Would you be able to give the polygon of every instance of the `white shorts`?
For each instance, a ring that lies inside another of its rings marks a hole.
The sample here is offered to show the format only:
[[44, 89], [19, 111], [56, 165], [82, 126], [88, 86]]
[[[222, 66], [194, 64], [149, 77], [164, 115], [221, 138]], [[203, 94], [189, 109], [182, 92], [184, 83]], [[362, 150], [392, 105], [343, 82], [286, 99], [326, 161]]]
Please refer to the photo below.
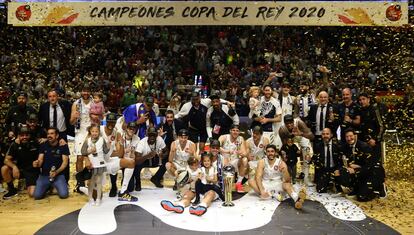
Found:
[[85, 140], [88, 134], [89, 133], [85, 130], [79, 130], [75, 135], [74, 148], [74, 152], [72, 153], [77, 156], [82, 155], [81, 152], [82, 147]]
[[250, 170], [251, 169], [252, 171], [252, 169], [255, 170], [256, 169], [258, 164], [258, 160], [253, 160], [248, 162]]
[[107, 170], [108, 173], [114, 175], [120, 170], [120, 158], [116, 157], [111, 157], [109, 161], [105, 163]]
[[236, 158], [232, 160], [230, 160], [229, 164], [233, 166], [235, 168], [235, 172], [238, 172], [239, 165], [238, 167], [239, 160], [240, 159]]
[[187, 169], [188, 164], [184, 164], [174, 161], [173, 162], [173, 163], [177, 171], [182, 171]]
[[263, 180], [262, 183], [264, 188], [266, 192], [273, 193], [283, 192], [284, 191], [283, 189], [282, 182], [278, 180]]

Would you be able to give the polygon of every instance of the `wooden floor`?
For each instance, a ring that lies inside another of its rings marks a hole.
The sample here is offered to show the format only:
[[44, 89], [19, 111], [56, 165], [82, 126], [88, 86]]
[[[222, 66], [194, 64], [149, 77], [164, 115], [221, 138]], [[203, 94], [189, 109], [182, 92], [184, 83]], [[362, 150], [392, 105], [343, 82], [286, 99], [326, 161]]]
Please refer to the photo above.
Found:
[[[69, 199], [59, 199], [57, 195], [51, 195], [42, 200], [36, 201], [28, 197], [26, 193], [21, 193], [17, 196], [7, 201], [0, 199], [0, 235], [18, 234], [23, 235], [32, 234], [39, 230], [43, 226], [59, 217], [82, 208], [87, 201], [87, 197], [78, 194], [72, 193], [74, 182], [70, 181], [71, 188]], [[404, 180], [388, 179], [387, 181], [389, 192], [388, 198], [383, 200], [376, 200], [366, 203], [362, 203], [356, 202], [364, 211], [367, 215], [376, 219], [390, 226], [403, 234], [414, 234], [414, 197], [414, 188], [411, 180]], [[169, 179], [166, 186], [171, 187], [171, 183]], [[147, 179], [143, 184], [151, 184]], [[108, 185], [105, 190], [108, 191]]]

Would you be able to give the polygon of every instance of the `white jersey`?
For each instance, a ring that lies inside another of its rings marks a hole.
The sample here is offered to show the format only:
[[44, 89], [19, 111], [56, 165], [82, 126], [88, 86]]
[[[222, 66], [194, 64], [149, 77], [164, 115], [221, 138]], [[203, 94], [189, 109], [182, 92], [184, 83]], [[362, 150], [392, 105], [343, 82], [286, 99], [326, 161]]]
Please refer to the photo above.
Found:
[[179, 165], [182, 166], [187, 166], [187, 162], [189, 158], [191, 155], [188, 151], [190, 147], [193, 142], [189, 140], [187, 140], [185, 145], [184, 148], [181, 148], [181, 146], [179, 140], [175, 140], [176, 151], [173, 160], [174, 163]]
[[[233, 143], [231, 140], [230, 134], [227, 134], [223, 136], [225, 136], [225, 140], [222, 146], [223, 149], [232, 151], [236, 150], [240, 150], [240, 147], [243, 142], [243, 137], [239, 135]], [[235, 159], [239, 156], [235, 156], [230, 154], [225, 153], [227, 154], [223, 154], [224, 157], [228, 157], [231, 159]]]
[[248, 147], [250, 151], [250, 154], [254, 156], [254, 160], [256, 161], [264, 158], [265, 156], [265, 150], [266, 146], [264, 146], [264, 136], [261, 136], [258, 145], [255, 144], [252, 136], [247, 140]]
[[217, 174], [217, 170], [213, 166], [208, 169], [207, 169], [204, 167], [201, 168], [202, 175], [201, 182], [204, 184], [210, 184], [207, 181], [207, 179], [211, 179], [210, 180], [214, 178]]
[[99, 168], [107, 166], [105, 164], [108, 159], [106, 159], [106, 155], [103, 150], [103, 146], [105, 143], [104, 139], [101, 137], [99, 138], [97, 142], [93, 143], [90, 137], [87, 139], [87, 143], [88, 149], [94, 147], [96, 148], [96, 153], [94, 154], [89, 154], [88, 157], [90, 161], [92, 164], [93, 168]]
[[[125, 132], [123, 133], [122, 134], [122, 139], [125, 152], [125, 153], [124, 157], [134, 159], [135, 157], [133, 153], [135, 152], [138, 147], [140, 140], [138, 136], [134, 134], [130, 140], [127, 140]], [[129, 151], [129, 154], [126, 154], [127, 151]]]
[[279, 171], [279, 165], [281, 162], [282, 161], [281, 158], [277, 158], [275, 162], [271, 165], [270, 166], [269, 161], [267, 157], [264, 159], [265, 166], [264, 164], [263, 179], [265, 181], [275, 181], [282, 182], [283, 176], [283, 172]]
[[90, 101], [87, 105], [82, 98], [77, 101], [76, 100], [76, 105], [78, 105], [78, 110], [80, 113], [80, 130], [83, 131], [87, 131], [87, 129], [91, 124], [90, 115], [90, 107], [92, 103], [92, 101]]
[[148, 144], [148, 137], [143, 138], [139, 143], [137, 148], [136, 151], [137, 152], [142, 154], [143, 156], [148, 154], [153, 151], [154, 151], [158, 154], [159, 153], [161, 153], [162, 149], [163, 149], [167, 146], [166, 145], [162, 137], [158, 136], [157, 137], [155, 143], [151, 145]]
[[110, 151], [108, 154], [109, 155], [113, 154], [112, 153], [115, 149], [116, 137], [118, 133], [117, 132], [115, 128], [113, 130], [108, 136], [105, 131], [105, 126], [100, 126], [100, 132], [102, 137], [105, 141], [107, 143], [111, 142]]
[[199, 174], [202, 172], [200, 168], [196, 168], [198, 169], [194, 171], [188, 166], [187, 167], [187, 171], [189, 172], [190, 180], [191, 178], [190, 187], [191, 190], [195, 190], [195, 184]]

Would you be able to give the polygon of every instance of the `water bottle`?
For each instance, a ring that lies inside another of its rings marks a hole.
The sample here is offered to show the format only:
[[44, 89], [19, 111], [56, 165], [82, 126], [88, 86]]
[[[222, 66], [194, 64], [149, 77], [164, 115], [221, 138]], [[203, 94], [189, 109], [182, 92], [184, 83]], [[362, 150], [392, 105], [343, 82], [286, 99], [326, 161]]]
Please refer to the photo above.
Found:
[[[52, 166], [50, 172], [51, 173], [56, 171], [56, 167], [54, 166]], [[53, 177], [49, 177], [49, 181], [52, 182], [54, 181], [54, 178]]]

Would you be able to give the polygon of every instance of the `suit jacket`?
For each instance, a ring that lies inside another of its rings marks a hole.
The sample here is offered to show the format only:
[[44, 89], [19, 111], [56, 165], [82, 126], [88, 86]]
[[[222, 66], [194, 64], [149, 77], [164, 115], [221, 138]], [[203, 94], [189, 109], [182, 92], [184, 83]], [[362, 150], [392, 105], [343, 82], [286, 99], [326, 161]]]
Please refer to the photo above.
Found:
[[373, 161], [372, 148], [366, 143], [359, 140], [358, 139], [355, 145], [355, 149], [353, 152], [353, 148], [347, 144], [348, 143], [343, 144], [342, 151], [344, 156], [346, 156], [348, 164], [356, 164], [360, 166], [364, 170], [368, 170], [375, 162]]
[[[325, 127], [330, 128], [334, 136], [336, 135], [336, 131], [338, 127], [337, 115], [335, 115], [336, 114], [338, 113], [337, 109], [338, 108], [330, 103], [329, 104], [328, 102], [327, 107], [324, 108], [325, 116]], [[310, 126], [312, 133], [316, 134], [317, 116], [317, 111], [319, 106], [320, 105], [316, 104], [315, 105], [311, 105], [310, 108], [308, 115], [308, 123], [312, 126]], [[329, 111], [331, 108], [335, 116], [334, 121], [330, 122], [328, 121], [329, 119]]]
[[[326, 168], [325, 164], [326, 160], [325, 150], [325, 146], [324, 142], [318, 142], [314, 147], [314, 151], [313, 160], [316, 166], [318, 166], [321, 168]], [[343, 166], [342, 159], [341, 149], [339, 145], [333, 141], [332, 140], [331, 148], [332, 156], [331, 156], [333, 161], [334, 169], [339, 169]]]
[[[71, 111], [72, 105], [69, 101], [65, 100], [59, 100], [58, 103], [61, 108], [62, 109], [65, 120], [66, 130], [67, 135], [75, 136], [74, 135], [74, 126], [70, 124]], [[50, 111], [50, 102], [45, 102], [47, 103], [42, 104], [39, 109], [39, 115], [38, 117], [40, 126], [45, 129], [49, 127], [50, 121], [50, 115], [49, 117]]]

